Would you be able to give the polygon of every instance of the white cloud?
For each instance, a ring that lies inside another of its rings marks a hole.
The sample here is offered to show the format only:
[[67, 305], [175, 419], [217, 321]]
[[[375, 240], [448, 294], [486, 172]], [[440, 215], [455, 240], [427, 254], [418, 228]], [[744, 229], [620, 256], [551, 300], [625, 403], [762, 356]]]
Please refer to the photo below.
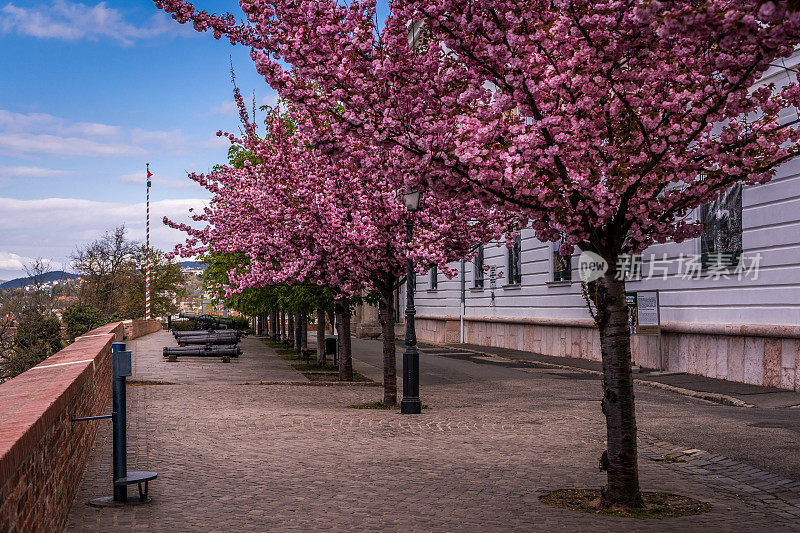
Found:
[[31, 166], [0, 166], [0, 177], [31, 178], [36, 178], [57, 177], [67, 175], [75, 174], [75, 171], [53, 169]]
[[127, 129], [119, 126], [93, 122], [72, 122], [67, 119], [44, 113], [18, 113], [0, 108], [0, 152], [15, 156], [26, 153], [59, 155], [66, 156], [142, 156], [149, 152], [148, 148], [156, 148], [160, 151], [168, 151], [174, 155], [185, 155], [191, 153], [193, 146], [182, 130], [174, 129], [167, 131], [147, 130], [140, 128]]
[[26, 114], [0, 109], [0, 128], [6, 132], [21, 133], [43, 133], [65, 135], [72, 135], [92, 137], [102, 137], [119, 136], [122, 132], [122, 127], [98, 123], [82, 122], [71, 123], [63, 118], [44, 113], [32, 113]]
[[2, 251], [0, 251], [0, 271], [21, 271], [35, 259], [23, 256], [13, 253]]
[[0, 279], [5, 281], [26, 275], [26, 269], [29, 269], [35, 262], [40, 260], [47, 270], [61, 270], [65, 267], [63, 263], [40, 257], [29, 257], [6, 251], [0, 250]]
[[119, 10], [107, 7], [105, 1], [92, 5], [63, 0], [56, 0], [48, 5], [42, 3], [35, 6], [20, 7], [10, 2], [0, 10], [0, 33], [8, 34], [13, 32], [21, 35], [39, 38], [48, 38], [74, 41], [82, 39], [95, 40], [102, 38], [113, 39], [126, 46], [132, 44], [137, 40], [151, 38], [164, 34], [187, 34], [188, 30], [171, 21], [163, 12], [156, 13], [143, 26], [137, 26], [126, 21]]
[[231, 142], [228, 138], [214, 134], [210, 136], [204, 141], [199, 144], [200, 147], [213, 150], [218, 149], [227, 149], [231, 146]]
[[238, 116], [238, 109], [235, 101], [231, 100], [227, 100], [222, 102], [217, 106], [209, 109], [207, 115], [219, 115], [234, 116]]
[[263, 98], [261, 103], [262, 105], [266, 105], [271, 107], [275, 107], [278, 103], [279, 99], [279, 95], [277, 93], [273, 93], [268, 95]]
[[[129, 229], [128, 238], [144, 242], [145, 236], [145, 203], [104, 202], [69, 198], [51, 198], [28, 200], [0, 198], [0, 226], [4, 231], [3, 250], [23, 259], [42, 256], [66, 263], [76, 246], [81, 246], [98, 238], [106, 231], [123, 224]], [[176, 243], [184, 242], [184, 234], [163, 225], [161, 221], [165, 215], [179, 222], [190, 222], [189, 209], [201, 210], [208, 202], [199, 197], [151, 202], [151, 245], [170, 252]], [[8, 278], [8, 273], [0, 272], [0, 278]]]
[[[164, 177], [154, 172], [154, 176], [151, 179], [153, 188], [157, 188], [192, 189], [199, 191], [204, 190], [200, 185], [186, 177], [183, 179], [177, 179], [168, 177]], [[136, 184], [144, 186], [145, 182], [145, 171], [135, 171], [119, 176], [116, 180], [122, 183]]]
[[65, 156], [98, 156], [103, 157], [136, 156], [144, 155], [148, 152], [141, 147], [123, 144], [109, 144], [78, 137], [66, 137], [43, 134], [15, 133], [17, 134], [0, 134], [0, 150], [13, 155], [20, 153], [30, 153], [49, 154]]
[[133, 128], [130, 132], [130, 140], [133, 144], [140, 145], [154, 145], [158, 146], [160, 150], [166, 149], [170, 150], [173, 154], [181, 155], [185, 155], [190, 152], [189, 143], [182, 130], [176, 129], [165, 131], [146, 130], [139, 128]]

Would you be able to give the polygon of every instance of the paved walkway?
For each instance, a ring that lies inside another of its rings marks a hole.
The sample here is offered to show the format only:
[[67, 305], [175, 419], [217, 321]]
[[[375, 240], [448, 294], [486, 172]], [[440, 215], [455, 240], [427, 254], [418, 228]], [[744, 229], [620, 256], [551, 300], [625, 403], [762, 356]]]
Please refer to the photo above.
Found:
[[[634, 379], [642, 381], [665, 385], [665, 389], [672, 387], [685, 391], [699, 393], [698, 397], [704, 397], [709, 400], [727, 404], [766, 408], [800, 407], [800, 393], [772, 387], [753, 385], [683, 373], [662, 373], [644, 369], [634, 375]], [[450, 353], [466, 355], [484, 354], [501, 357], [515, 361], [522, 361], [552, 366], [565, 366], [595, 372], [602, 373], [602, 362], [572, 357], [551, 356], [517, 350], [468, 344], [454, 344], [447, 346], [430, 346], [429, 353]]]
[[230, 363], [222, 363], [219, 357], [179, 357], [177, 362], [168, 362], [163, 359], [162, 347], [177, 347], [178, 345], [171, 333], [164, 331], [159, 331], [142, 340], [136, 340], [130, 343], [133, 354], [133, 375], [129, 380], [134, 382], [139, 381], [164, 382], [187, 385], [273, 381], [279, 382], [308, 381], [303, 375], [295, 371], [282, 359], [274, 357], [274, 353], [260, 339], [253, 337], [243, 337], [239, 345], [243, 352], [242, 356], [231, 359]]
[[[547, 507], [537, 499], [544, 491], [565, 487], [601, 487], [605, 478], [596, 468], [606, 432], [597, 403], [597, 381], [541, 368], [517, 368], [429, 356], [423, 357], [423, 401], [432, 408], [417, 416], [403, 416], [393, 412], [346, 409], [346, 405], [380, 399], [380, 388], [349, 386], [300, 386], [304, 378], [252, 337], [243, 342], [244, 353], [236, 363], [191, 359], [170, 364], [155, 356], [171, 337], [161, 331], [130, 343], [135, 357], [133, 380], [175, 384], [129, 386], [129, 468], [157, 470], [160, 478], [151, 484], [152, 502], [146, 506], [98, 510], [85, 505], [91, 497], [110, 494], [110, 425], [104, 422], [69, 520], [70, 531], [282, 531], [286, 530], [495, 531], [614, 531], [757, 530], [800, 529], [800, 491], [794, 482], [713, 453], [668, 442], [645, 431], [642, 439], [641, 478], [644, 489], [674, 491], [712, 503], [713, 511], [702, 516], [656, 521], [638, 521], [597, 516]], [[357, 371], [376, 378], [378, 342], [354, 340]], [[664, 411], [675, 395], [664, 390], [638, 390], [639, 412]], [[703, 407], [699, 400], [680, 398]]]

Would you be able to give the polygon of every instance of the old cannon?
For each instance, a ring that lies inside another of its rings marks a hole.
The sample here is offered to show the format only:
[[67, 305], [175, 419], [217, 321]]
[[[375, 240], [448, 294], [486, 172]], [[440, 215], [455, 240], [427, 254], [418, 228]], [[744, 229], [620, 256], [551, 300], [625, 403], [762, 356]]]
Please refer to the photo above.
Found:
[[198, 330], [204, 330], [213, 329], [215, 330], [232, 328], [234, 323], [232, 319], [217, 317], [209, 314], [197, 315], [186, 313], [180, 313], [180, 318], [186, 318], [195, 320], [195, 324]]
[[196, 345], [236, 345], [239, 340], [235, 337], [200, 336], [192, 336], [190, 337], [182, 337], [177, 339], [179, 346]]
[[203, 346], [171, 347], [163, 347], [163, 357], [169, 357], [173, 356], [178, 357], [182, 356], [201, 357], [238, 357], [242, 353], [240, 349], [234, 345], [224, 345], [220, 346], [208, 345]]
[[205, 340], [213, 344], [234, 344], [238, 343], [242, 335], [238, 332], [234, 330], [210, 330], [206, 331], [177, 332], [173, 335], [179, 344], [202, 344], [201, 340]]
[[213, 334], [220, 335], [224, 334], [231, 335], [237, 335], [241, 336], [243, 334], [236, 330], [230, 329], [200, 329], [196, 330], [192, 330], [182, 331], [176, 330], [172, 332], [173, 336], [178, 337], [182, 336], [205, 335]]

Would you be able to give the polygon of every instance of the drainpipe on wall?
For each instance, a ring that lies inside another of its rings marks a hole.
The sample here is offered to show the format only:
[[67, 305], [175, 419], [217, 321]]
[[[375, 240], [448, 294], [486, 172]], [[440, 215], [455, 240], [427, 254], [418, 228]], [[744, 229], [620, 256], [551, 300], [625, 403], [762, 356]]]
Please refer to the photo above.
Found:
[[465, 304], [465, 260], [461, 258], [460, 265], [460, 292], [461, 290], [460, 299], [461, 303], [460, 310], [460, 343], [464, 344], [464, 326]]

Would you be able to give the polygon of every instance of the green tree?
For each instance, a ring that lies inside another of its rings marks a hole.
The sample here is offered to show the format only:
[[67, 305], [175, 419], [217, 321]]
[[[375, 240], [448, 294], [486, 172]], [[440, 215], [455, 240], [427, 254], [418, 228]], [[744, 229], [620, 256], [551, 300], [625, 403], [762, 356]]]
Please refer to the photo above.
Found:
[[334, 303], [331, 292], [327, 288], [314, 285], [297, 285], [291, 286], [279, 285], [251, 288], [225, 298], [217, 287], [228, 284], [229, 271], [247, 267], [247, 258], [241, 254], [224, 254], [208, 253], [201, 259], [205, 266], [204, 281], [208, 290], [216, 295], [216, 300], [224, 302], [225, 306], [249, 316], [264, 316], [276, 311], [293, 314], [296, 320], [300, 317], [307, 317], [316, 312], [317, 316], [317, 361], [321, 366], [326, 363], [324, 347], [324, 316], [333, 310]]
[[23, 310], [20, 314], [10, 354], [2, 360], [2, 375], [4, 379], [9, 379], [27, 370], [62, 349], [61, 324], [57, 317], [53, 315], [46, 315], [34, 307]]
[[185, 288], [186, 278], [178, 263], [167, 259], [163, 251], [152, 248], [148, 251], [147, 246], [139, 245], [134, 248], [124, 270], [124, 276], [121, 282], [121, 293], [124, 297], [119, 306], [117, 312], [122, 316], [128, 318], [143, 317], [145, 309], [145, 298], [146, 276], [149, 256], [151, 273], [150, 298], [151, 316], [164, 316], [178, 313], [176, 299], [185, 294]]
[[145, 312], [145, 282], [148, 260], [151, 268], [151, 315], [158, 316], [173, 314], [178, 310], [174, 299], [183, 293], [185, 279], [179, 264], [167, 259], [164, 252], [127, 240], [125, 226], [120, 226], [84, 247], [78, 248], [72, 257], [72, 268], [83, 277], [79, 298], [81, 302], [97, 309], [103, 317], [129, 318], [142, 318]]
[[78, 302], [71, 305], [64, 310], [62, 314], [62, 319], [65, 324], [66, 334], [70, 341], [74, 341], [75, 338], [105, 323], [101, 318], [100, 311], [86, 303]]

